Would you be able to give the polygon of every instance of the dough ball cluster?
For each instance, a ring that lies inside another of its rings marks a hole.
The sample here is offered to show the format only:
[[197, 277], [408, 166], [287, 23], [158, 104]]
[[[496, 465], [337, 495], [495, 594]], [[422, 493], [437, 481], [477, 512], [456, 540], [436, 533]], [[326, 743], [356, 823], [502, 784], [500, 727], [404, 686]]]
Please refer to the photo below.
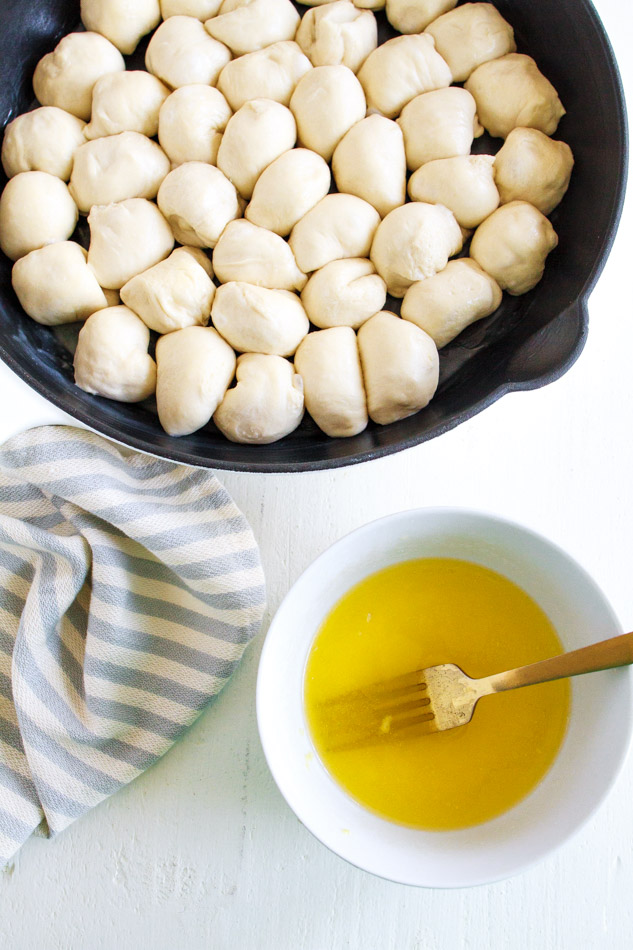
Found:
[[[570, 147], [552, 137], [565, 111], [553, 86], [526, 52], [517, 52], [513, 30], [492, 3], [449, 0], [312, 0], [302, 17], [290, 0], [80, 0], [84, 32], [71, 33], [38, 62], [32, 82], [39, 106], [8, 123], [0, 157], [8, 181], [0, 200], [0, 249], [14, 262], [11, 282], [26, 314], [46, 327], [82, 321], [75, 356], [75, 382], [87, 393], [130, 403], [155, 397], [159, 420], [169, 436], [184, 436], [212, 423], [229, 441], [268, 444], [296, 430], [307, 411], [326, 437], [347, 438], [362, 432], [369, 423], [388, 425], [423, 410], [437, 391], [441, 351], [469, 325], [497, 311], [504, 293], [525, 294], [539, 281], [557, 237], [548, 216], [565, 196], [574, 164]], [[382, 9], [400, 35], [378, 46], [376, 12]], [[146, 35], [145, 69], [127, 68], [125, 59]], [[485, 154], [473, 154], [473, 141], [484, 133], [505, 141]], [[79, 216], [86, 215], [90, 242], [85, 249], [74, 236]]]

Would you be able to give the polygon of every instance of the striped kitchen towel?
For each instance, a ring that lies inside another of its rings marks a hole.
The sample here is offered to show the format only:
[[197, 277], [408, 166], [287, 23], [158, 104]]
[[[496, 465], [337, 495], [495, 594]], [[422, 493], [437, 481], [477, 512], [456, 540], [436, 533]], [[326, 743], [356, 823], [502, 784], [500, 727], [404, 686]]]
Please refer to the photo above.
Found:
[[249, 640], [258, 632], [265, 607], [265, 588], [257, 545], [246, 521], [214, 475], [123, 449], [92, 433], [67, 426], [47, 426], [23, 433], [0, 447], [0, 863], [4, 863], [40, 825], [46, 834], [55, 834], [145, 770], [168, 750], [231, 676]]

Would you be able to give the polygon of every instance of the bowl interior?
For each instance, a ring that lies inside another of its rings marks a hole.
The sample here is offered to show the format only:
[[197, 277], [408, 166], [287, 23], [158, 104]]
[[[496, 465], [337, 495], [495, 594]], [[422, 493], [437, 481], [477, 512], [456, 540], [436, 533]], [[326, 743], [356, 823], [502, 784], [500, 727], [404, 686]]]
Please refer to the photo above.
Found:
[[317, 559], [294, 585], [272, 622], [262, 654], [257, 689], [258, 722], [265, 755], [280, 790], [299, 818], [323, 843], [351, 863], [391, 880], [420, 886], [453, 887], [473, 885], [505, 878], [538, 860], [566, 840], [587, 819], [606, 795], [624, 760], [630, 742], [632, 681], [630, 669], [612, 670], [573, 679], [570, 723], [561, 751], [546, 777], [526, 799], [498, 818], [467, 830], [429, 833], [397, 825], [368, 812], [338, 787], [317, 757], [308, 732], [303, 705], [303, 678], [308, 651], [321, 622], [343, 594], [366, 576], [392, 563], [419, 557], [457, 557], [498, 571], [523, 588], [547, 613], [567, 650], [622, 633], [613, 611], [591, 578], [563, 551], [528, 530], [495, 518], [459, 510], [424, 509], [379, 520], [343, 538]]
[[[34, 323], [22, 312], [10, 284], [10, 262], [0, 254], [0, 357], [38, 391], [76, 418], [104, 434], [144, 451], [194, 465], [253, 471], [296, 471], [340, 466], [394, 452], [436, 436], [483, 409], [509, 389], [539, 386], [564, 372], [580, 352], [587, 331], [586, 296], [608, 253], [622, 205], [626, 160], [626, 123], [622, 92], [613, 55], [597, 15], [588, 0], [539, 0], [539, 4], [527, 4], [522, 0], [497, 0], [497, 7], [515, 28], [519, 51], [529, 52], [558, 90], [567, 110], [556, 135], [570, 143], [577, 160], [569, 192], [551, 218], [560, 238], [559, 248], [549, 257], [544, 278], [534, 290], [519, 299], [506, 296], [498, 312], [471, 327], [442, 351], [440, 386], [428, 409], [384, 428], [371, 423], [364, 433], [349, 439], [329, 439], [307, 418], [293, 434], [270, 446], [244, 446], [227, 442], [212, 425], [179, 439], [167, 436], [159, 425], [153, 402], [131, 405], [91, 396], [73, 386], [72, 358], [61, 334]], [[79, 22], [79, 0], [3, 0], [0, 13], [0, 127], [32, 104], [31, 78], [36, 61]], [[382, 12], [378, 14], [379, 34], [382, 40], [393, 34]], [[486, 138], [477, 142], [477, 150], [496, 151], [501, 141]], [[143, 65], [143, 43], [129, 63], [135, 69]]]

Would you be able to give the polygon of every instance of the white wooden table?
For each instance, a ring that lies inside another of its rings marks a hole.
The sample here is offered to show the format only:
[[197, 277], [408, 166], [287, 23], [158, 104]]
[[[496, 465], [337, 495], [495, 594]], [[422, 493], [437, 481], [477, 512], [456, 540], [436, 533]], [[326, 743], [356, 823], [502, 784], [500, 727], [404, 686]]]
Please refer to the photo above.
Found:
[[[153, 769], [52, 841], [32, 839], [0, 877], [0, 947], [15, 950], [119, 950], [150, 947], [165, 950], [501, 950], [630, 950], [633, 940], [633, 758], [604, 806], [571, 843], [537, 867], [507, 882], [461, 891], [419, 890], [386, 882], [353, 868], [326, 850], [299, 824], [278, 793], [264, 761], [256, 730], [254, 693], [261, 635], [226, 690], [178, 745]], [[592, 297], [589, 342], [577, 363], [562, 379], [542, 390], [508, 396], [474, 419], [437, 440], [392, 457], [343, 470], [295, 476], [270, 476], [223, 473], [220, 477], [248, 517], [260, 544], [269, 587], [268, 621], [295, 578], [321, 550], [356, 526], [391, 512], [426, 505], [460, 505], [486, 509], [528, 524], [564, 546], [593, 574], [630, 630], [633, 626], [633, 199], [630, 195], [612, 256]], [[0, 440], [33, 425], [68, 420], [0, 364]], [[597, 4], [618, 55], [629, 102], [633, 102], [633, 0], [600, 0]]]

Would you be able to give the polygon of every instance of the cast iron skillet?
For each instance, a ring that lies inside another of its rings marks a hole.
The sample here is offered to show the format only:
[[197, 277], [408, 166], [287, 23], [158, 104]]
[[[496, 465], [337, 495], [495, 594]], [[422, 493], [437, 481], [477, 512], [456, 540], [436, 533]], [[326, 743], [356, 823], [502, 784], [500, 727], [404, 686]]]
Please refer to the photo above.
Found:
[[[551, 218], [560, 240], [558, 249], [550, 255], [543, 280], [529, 294], [516, 298], [505, 296], [499, 312], [473, 326], [442, 351], [440, 384], [437, 395], [426, 410], [385, 428], [371, 423], [366, 431], [350, 439], [328, 439], [307, 416], [298, 431], [271, 446], [243, 446], [227, 442], [212, 425], [192, 435], [176, 439], [162, 432], [152, 404], [130, 405], [89, 396], [73, 385], [72, 358], [57, 335], [26, 317], [19, 305], [10, 285], [10, 262], [0, 254], [0, 356], [18, 375], [57, 406], [103, 434], [138, 449], [192, 465], [257, 472], [305, 471], [343, 466], [383, 456], [436, 437], [481, 411], [507, 392], [540, 387], [562, 375], [579, 356], [587, 335], [587, 299], [612, 245], [623, 201], [627, 153], [627, 134], [623, 93], [612, 49], [590, 0], [496, 0], [496, 6], [514, 27], [519, 51], [528, 52], [555, 86], [567, 110], [556, 134], [572, 147], [577, 162], [567, 196]], [[79, 0], [2, 0], [0, 11], [0, 127], [32, 104], [31, 78], [36, 61], [79, 23]], [[478, 142], [477, 150], [494, 151], [502, 143], [490, 139]], [[383, 39], [393, 34], [381, 13], [379, 23]], [[137, 51], [134, 65], [141, 65], [143, 49]]]

